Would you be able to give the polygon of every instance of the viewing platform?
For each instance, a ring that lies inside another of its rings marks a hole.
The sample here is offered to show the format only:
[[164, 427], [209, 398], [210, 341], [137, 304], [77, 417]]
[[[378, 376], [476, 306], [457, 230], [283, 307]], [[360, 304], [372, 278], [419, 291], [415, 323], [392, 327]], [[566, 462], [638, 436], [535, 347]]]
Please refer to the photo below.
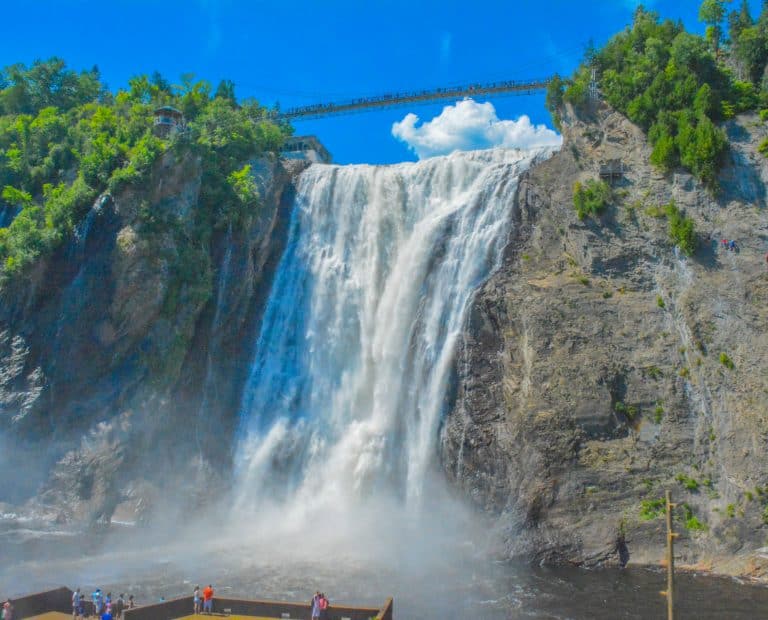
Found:
[[316, 136], [310, 135], [306, 136], [295, 136], [287, 138], [281, 150], [281, 157], [288, 159], [301, 159], [310, 161], [314, 163], [331, 163], [332, 157], [330, 153], [319, 140]]
[[[311, 614], [309, 602], [312, 593], [308, 592], [306, 603], [266, 600], [257, 600], [214, 597], [213, 613], [192, 615], [193, 599], [191, 595], [126, 609], [123, 614], [123, 620], [202, 620], [206, 617], [228, 618], [232, 620], [262, 620], [309, 619]], [[56, 589], [12, 599], [15, 612], [13, 620], [72, 620], [72, 590], [63, 587]], [[326, 611], [326, 620], [393, 620], [393, 599], [389, 598], [380, 608], [355, 606], [332, 602]], [[87, 600], [83, 602], [86, 616], [93, 616], [93, 603]], [[88, 598], [90, 593], [84, 593], [84, 598]]]

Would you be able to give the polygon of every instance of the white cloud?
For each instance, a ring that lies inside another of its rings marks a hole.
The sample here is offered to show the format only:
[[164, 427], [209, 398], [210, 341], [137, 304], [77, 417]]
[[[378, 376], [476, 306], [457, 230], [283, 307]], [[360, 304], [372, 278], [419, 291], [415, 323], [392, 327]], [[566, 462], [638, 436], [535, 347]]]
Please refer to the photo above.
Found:
[[490, 102], [478, 103], [471, 99], [465, 99], [454, 104], [444, 107], [442, 113], [430, 121], [417, 125], [420, 121], [419, 117], [412, 113], [407, 114], [402, 121], [395, 122], [392, 127], [392, 135], [407, 144], [421, 159], [450, 153], [456, 150], [473, 150], [497, 147], [514, 148], [529, 148], [543, 146], [559, 146], [562, 142], [562, 137], [544, 125], [533, 125], [527, 115], [522, 115], [516, 120], [499, 120], [494, 107]]

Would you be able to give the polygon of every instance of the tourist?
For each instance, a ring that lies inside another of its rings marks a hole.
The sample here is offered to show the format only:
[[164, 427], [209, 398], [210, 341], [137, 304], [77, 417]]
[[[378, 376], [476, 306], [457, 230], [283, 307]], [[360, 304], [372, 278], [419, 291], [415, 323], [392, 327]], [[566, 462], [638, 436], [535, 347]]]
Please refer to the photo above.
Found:
[[320, 620], [326, 620], [328, 616], [328, 612], [329, 602], [325, 594], [321, 592], [319, 604], [320, 608]]
[[79, 586], [75, 591], [72, 596], [72, 610], [73, 620], [76, 620], [83, 617], [83, 598]]
[[98, 587], [92, 594], [92, 599], [94, 607], [94, 614], [97, 618], [101, 616], [102, 610], [102, 595], [101, 591]]
[[11, 599], [7, 599], [3, 606], [2, 615], [2, 620], [13, 620], [14, 615], [14, 609], [12, 604]]
[[136, 606], [135, 605], [134, 597], [131, 593], [128, 598], [128, 609], [132, 609]]
[[118, 598], [115, 604], [115, 614], [116, 620], [122, 620], [122, 616], [125, 606], [124, 595], [125, 594], [121, 593]]
[[213, 612], [213, 605], [214, 591], [210, 583], [203, 591], [203, 611], [209, 614]]
[[113, 617], [111, 611], [111, 605], [106, 605], [103, 613], [101, 616], [101, 620], [113, 620]]
[[111, 592], [108, 592], [104, 600], [104, 605], [105, 607], [109, 607], [111, 608], [112, 601]]
[[200, 607], [201, 603], [200, 592], [200, 586], [196, 585], [193, 592], [193, 614], [197, 615], [201, 611]]
[[320, 620], [320, 611], [321, 611], [320, 607], [321, 593], [317, 590], [311, 602], [311, 616], [312, 620]]

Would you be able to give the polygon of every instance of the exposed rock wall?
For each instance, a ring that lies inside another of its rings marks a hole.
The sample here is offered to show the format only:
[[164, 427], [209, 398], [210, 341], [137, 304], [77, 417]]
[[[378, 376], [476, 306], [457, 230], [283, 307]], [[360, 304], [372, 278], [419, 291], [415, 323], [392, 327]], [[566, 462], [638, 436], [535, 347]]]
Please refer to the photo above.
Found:
[[[503, 555], [591, 564], [618, 560], [617, 541], [626, 540], [632, 562], [659, 562], [666, 539], [652, 503], [669, 487], [679, 503], [679, 545], [684, 561], [731, 572], [761, 572], [763, 561], [755, 551], [766, 543], [768, 492], [768, 289], [766, 189], [768, 166], [755, 147], [768, 132], [755, 116], [742, 116], [727, 125], [732, 150], [722, 175], [722, 193], [713, 197], [683, 170], [665, 177], [649, 165], [649, 147], [641, 131], [618, 113], [601, 106], [579, 120], [571, 110], [567, 115], [563, 150], [528, 173], [509, 212], [515, 223], [503, 268], [485, 284], [475, 300], [456, 367], [456, 398], [442, 432], [441, 458], [448, 476], [479, 506], [497, 515]], [[572, 205], [572, 184], [598, 176], [600, 161], [621, 158], [629, 170], [615, 188], [615, 202], [601, 218], [578, 221]], [[701, 246], [694, 257], [682, 258], [670, 243], [666, 223], [652, 207], [674, 200], [695, 221]], [[736, 252], [722, 250], [719, 239], [737, 240]], [[721, 353], [733, 361], [733, 370], [721, 363]]]
[[[251, 354], [252, 338], [277, 260], [282, 252], [292, 203], [293, 180], [301, 168], [265, 158], [251, 163], [262, 200], [257, 212], [244, 225], [215, 232], [209, 246], [211, 291], [207, 295], [193, 294], [189, 284], [174, 291], [174, 262], [184, 250], [181, 243], [200, 209], [201, 166], [193, 154], [169, 150], [158, 163], [147, 186], [99, 198], [74, 238], [61, 252], [39, 265], [30, 279], [5, 290], [0, 305], [0, 429], [19, 449], [5, 441], [3, 458], [10, 462], [35, 451], [37, 475], [26, 472], [4, 498], [18, 502], [37, 494], [39, 482], [48, 479], [38, 500], [66, 519], [109, 520], [117, 509], [126, 519], [148, 514], [152, 504], [174, 492], [190, 499], [228, 465], [240, 391]], [[148, 213], [177, 227], [146, 225]]]

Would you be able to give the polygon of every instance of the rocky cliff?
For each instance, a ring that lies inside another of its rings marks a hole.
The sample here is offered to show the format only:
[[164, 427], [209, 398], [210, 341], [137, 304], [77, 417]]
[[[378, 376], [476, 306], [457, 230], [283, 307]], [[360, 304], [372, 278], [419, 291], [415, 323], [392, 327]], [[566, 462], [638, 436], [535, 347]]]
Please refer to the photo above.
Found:
[[0, 455], [8, 467], [17, 466], [21, 474], [6, 484], [3, 496], [18, 504], [31, 498], [63, 520], [108, 521], [116, 512], [128, 518], [145, 518], [160, 498], [183, 494], [193, 499], [205, 483], [228, 467], [239, 398], [252, 340], [270, 280], [286, 239], [296, 169], [269, 158], [252, 162], [252, 172], [261, 196], [259, 207], [238, 226], [224, 227], [199, 244], [193, 231], [206, 207], [200, 202], [201, 164], [191, 150], [171, 149], [158, 162], [146, 187], [99, 197], [72, 240], [58, 255], [39, 263], [30, 278], [5, 287], [0, 305], [0, 423], [5, 438]]
[[[502, 556], [587, 564], [622, 561], [657, 563], [665, 542], [660, 498], [667, 487], [675, 493], [679, 549], [686, 562], [730, 572], [763, 575], [761, 549], [768, 535], [768, 371], [765, 366], [768, 289], [766, 193], [768, 166], [756, 147], [768, 132], [755, 115], [729, 121], [730, 154], [720, 178], [721, 191], [714, 196], [683, 170], [666, 177], [649, 165], [649, 147], [642, 132], [614, 110], [597, 106], [563, 115], [565, 144], [555, 156], [524, 174], [509, 212], [514, 224], [502, 267], [477, 293], [455, 367], [450, 409], [441, 431], [440, 457], [449, 479], [480, 508], [496, 516]], [[6, 482], [3, 496], [18, 504], [29, 500], [59, 519], [100, 523], [116, 517], [144, 520], [168, 498], [196, 502], [202, 490], [230, 471], [239, 400], [263, 306], [285, 242], [298, 167], [268, 159], [251, 162], [261, 197], [259, 208], [237, 225], [218, 227], [203, 244], [195, 233], [204, 205], [200, 202], [201, 165], [192, 153], [174, 148], [162, 156], [145, 187], [98, 199], [73, 238], [57, 255], [39, 263], [30, 277], [3, 289], [0, 314], [0, 463], [24, 473]], [[573, 207], [573, 183], [598, 178], [601, 162], [618, 159], [626, 166], [605, 214], [579, 221]], [[671, 243], [662, 206], [672, 201], [695, 221], [699, 246], [694, 256], [684, 257]], [[737, 241], [734, 251], [721, 248], [722, 238]]]
[[[510, 213], [516, 223], [503, 265], [476, 296], [457, 363], [454, 404], [442, 430], [441, 458], [448, 476], [479, 506], [497, 515], [502, 555], [587, 564], [622, 561], [658, 563], [665, 543], [660, 497], [670, 488], [677, 503], [678, 546], [684, 562], [736, 573], [764, 574], [766, 564], [759, 550], [768, 538], [768, 370], [765, 362], [768, 351], [768, 219], [766, 212], [767, 160], [755, 148], [768, 132], [756, 116], [741, 116], [727, 124], [731, 152], [720, 178], [722, 190], [714, 196], [682, 170], [666, 177], [649, 165], [650, 148], [642, 132], [617, 112], [598, 106], [577, 115], [570, 109], [564, 116], [564, 145], [560, 152], [525, 175]], [[578, 220], [573, 207], [573, 183], [598, 177], [601, 162], [620, 158], [627, 170], [614, 184], [612, 204], [601, 217]], [[700, 248], [688, 259], [672, 245], [661, 206], [672, 201], [694, 220]], [[721, 248], [722, 238], [737, 241], [734, 252]]]

